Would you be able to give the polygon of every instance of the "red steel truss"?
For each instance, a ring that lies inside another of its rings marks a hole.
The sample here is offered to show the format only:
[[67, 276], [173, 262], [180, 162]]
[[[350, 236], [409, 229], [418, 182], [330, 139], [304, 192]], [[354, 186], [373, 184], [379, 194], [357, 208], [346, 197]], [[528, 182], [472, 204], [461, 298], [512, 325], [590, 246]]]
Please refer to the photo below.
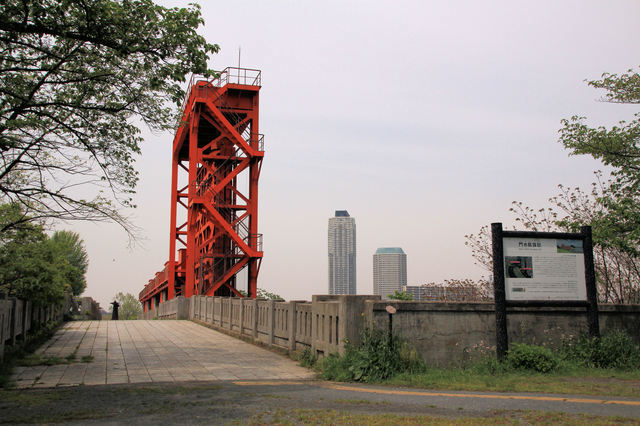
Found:
[[188, 95], [185, 99], [183, 118], [174, 138], [172, 156], [171, 202], [169, 260], [162, 271], [157, 273], [140, 294], [145, 310], [152, 309], [161, 301], [169, 300], [178, 295], [241, 295], [236, 288], [236, 274], [246, 267], [248, 279], [248, 297], [256, 298], [257, 278], [262, 258], [262, 235], [258, 233], [258, 181], [264, 154], [263, 135], [259, 134], [259, 92], [261, 85], [261, 74], [259, 70], [235, 68], [226, 68], [217, 79], [192, 78]]

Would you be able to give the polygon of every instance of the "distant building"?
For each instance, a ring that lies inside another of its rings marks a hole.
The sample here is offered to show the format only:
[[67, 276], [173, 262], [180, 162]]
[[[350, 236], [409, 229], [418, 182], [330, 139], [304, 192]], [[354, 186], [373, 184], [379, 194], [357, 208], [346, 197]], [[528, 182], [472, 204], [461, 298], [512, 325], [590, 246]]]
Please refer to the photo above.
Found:
[[446, 286], [432, 285], [410, 286], [405, 285], [402, 290], [413, 296], [413, 300], [420, 301], [479, 301], [484, 300], [481, 295], [481, 292], [475, 286]]
[[328, 225], [328, 290], [330, 295], [351, 294], [356, 294], [356, 230], [355, 219], [351, 217], [346, 210], [335, 210], [335, 217], [329, 218]]
[[395, 247], [390, 247], [386, 248], [378, 248], [376, 252], [373, 256], [373, 276], [374, 294], [379, 295], [385, 300], [389, 294], [393, 294], [397, 291], [401, 291], [407, 282], [407, 259], [406, 255], [401, 248]]

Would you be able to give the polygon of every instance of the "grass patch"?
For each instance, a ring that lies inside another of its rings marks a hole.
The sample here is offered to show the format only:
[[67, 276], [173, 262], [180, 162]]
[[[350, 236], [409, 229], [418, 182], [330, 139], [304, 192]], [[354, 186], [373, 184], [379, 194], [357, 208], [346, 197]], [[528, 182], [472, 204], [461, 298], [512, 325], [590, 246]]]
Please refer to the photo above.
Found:
[[173, 384], [169, 386], [157, 385], [158, 386], [151, 385], [147, 385], [132, 387], [125, 387], [118, 390], [120, 392], [135, 395], [147, 395], [151, 394], [164, 395], [188, 395], [194, 392], [201, 391], [219, 390], [224, 386], [216, 384], [190, 385], [182, 386]]
[[374, 331], [367, 331], [363, 334], [362, 343], [358, 348], [346, 343], [344, 355], [332, 354], [316, 362], [312, 354], [303, 352], [300, 358], [301, 363], [317, 369], [325, 380], [364, 382], [433, 389], [444, 389], [474, 391], [529, 392], [634, 397], [640, 396], [640, 349], [625, 333], [615, 332], [604, 334], [601, 339], [592, 339], [584, 335], [573, 341], [565, 342], [559, 350], [553, 351], [545, 347], [513, 343], [503, 363], [492, 357], [450, 368], [433, 368], [428, 366], [405, 341]]
[[391, 403], [387, 401], [374, 401], [362, 399], [336, 399], [331, 401], [331, 402], [340, 404], [359, 405], [373, 405], [377, 406], [380, 405], [390, 405]]
[[78, 348], [76, 348], [73, 352], [65, 357], [66, 361], [69, 363], [71, 363], [75, 361], [77, 356], [77, 352]]
[[609, 396], [637, 397], [640, 393], [640, 372], [625, 372], [621, 371], [583, 368], [546, 374], [516, 371], [505, 371], [490, 373], [472, 368], [451, 368], [447, 369], [429, 369], [421, 373], [414, 374], [402, 373], [382, 382], [389, 385], [434, 389], [442, 389], [476, 391], [521, 392], [536, 392]]
[[292, 397], [287, 395], [271, 394], [263, 394], [261, 395], [263, 398], [267, 398], [279, 400], [291, 400], [292, 398]]
[[496, 411], [488, 416], [462, 416], [453, 418], [449, 417], [428, 415], [407, 415], [376, 413], [368, 414], [347, 412], [330, 409], [297, 409], [289, 410], [277, 409], [277, 410], [258, 413], [249, 421], [249, 425], [268, 424], [303, 424], [324, 425], [347, 424], [370, 425], [419, 425], [423, 424], [436, 425], [458, 425], [533, 424], [555, 424], [576, 425], [593, 424], [604, 425], [637, 424], [636, 419], [620, 417], [599, 416], [580, 414], [555, 413], [532, 411]]
[[81, 360], [82, 363], [89, 363], [94, 361], [94, 356], [90, 355], [86, 355], [82, 357]]
[[544, 412], [528, 410], [518, 410], [514, 411], [495, 411], [493, 414], [495, 419], [505, 418], [508, 422], [519, 424], [523, 423], [528, 424], [550, 424], [577, 425], [591, 424], [604, 425], [637, 424], [637, 419], [618, 416], [602, 416], [583, 414], [573, 414], [553, 412]]
[[64, 364], [68, 364], [72, 362], [68, 358], [50, 357], [43, 357], [41, 354], [33, 353], [16, 360], [15, 363], [16, 366], [26, 366], [30, 367], [35, 366], [41, 366], [43, 365], [48, 366]]
[[103, 419], [107, 417], [111, 417], [115, 413], [110, 413], [97, 410], [93, 410], [89, 411], [85, 410], [76, 410], [78, 411], [73, 411], [61, 413], [45, 414], [25, 415], [13, 417], [10, 422], [5, 422], [4, 420], [0, 420], [1, 423], [57, 423], [82, 420], [90, 420]]
[[8, 403], [23, 407], [31, 407], [44, 405], [52, 402], [59, 401], [62, 397], [62, 395], [58, 393], [48, 392], [23, 392], [0, 390], [0, 400], [4, 403]]

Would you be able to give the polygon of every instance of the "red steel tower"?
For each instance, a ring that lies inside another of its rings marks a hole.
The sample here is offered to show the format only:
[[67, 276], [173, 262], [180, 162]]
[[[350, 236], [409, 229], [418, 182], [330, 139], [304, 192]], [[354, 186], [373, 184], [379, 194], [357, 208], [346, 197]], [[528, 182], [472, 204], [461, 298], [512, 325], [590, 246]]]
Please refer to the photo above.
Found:
[[[256, 298], [257, 278], [262, 258], [262, 234], [258, 234], [258, 181], [264, 154], [263, 135], [259, 134], [259, 92], [261, 85], [261, 74], [259, 70], [227, 68], [215, 79], [192, 78], [188, 95], [185, 100], [182, 122], [175, 135], [172, 153], [171, 205], [169, 261], [165, 269], [164, 283], [155, 283], [154, 287], [164, 287], [167, 291], [158, 298], [170, 300], [177, 295], [241, 295], [236, 288], [236, 274], [244, 268], [248, 269], [248, 297]], [[143, 292], [141, 298], [149, 299], [157, 291]]]

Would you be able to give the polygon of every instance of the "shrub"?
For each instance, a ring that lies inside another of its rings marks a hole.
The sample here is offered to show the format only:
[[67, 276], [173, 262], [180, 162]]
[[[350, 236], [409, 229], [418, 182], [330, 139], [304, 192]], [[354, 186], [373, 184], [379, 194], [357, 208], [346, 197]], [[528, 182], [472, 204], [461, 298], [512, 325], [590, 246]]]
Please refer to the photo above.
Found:
[[623, 370], [640, 369], [640, 349], [625, 332], [614, 330], [603, 334], [600, 339], [590, 337], [586, 334], [582, 334], [576, 341], [571, 340], [564, 343], [561, 353], [563, 358], [585, 367], [608, 368], [613, 368]]
[[322, 377], [327, 380], [373, 382], [386, 379], [401, 372], [417, 372], [425, 370], [424, 363], [416, 351], [411, 349], [408, 345], [396, 336], [389, 338], [388, 334], [375, 330], [365, 329], [361, 336], [361, 343], [358, 347], [346, 342], [344, 355], [332, 354], [323, 359], [321, 363]]
[[507, 354], [506, 361], [509, 366], [518, 370], [529, 370], [542, 373], [547, 373], [554, 370], [558, 367], [559, 363], [558, 359], [548, 348], [520, 343], [512, 344]]

